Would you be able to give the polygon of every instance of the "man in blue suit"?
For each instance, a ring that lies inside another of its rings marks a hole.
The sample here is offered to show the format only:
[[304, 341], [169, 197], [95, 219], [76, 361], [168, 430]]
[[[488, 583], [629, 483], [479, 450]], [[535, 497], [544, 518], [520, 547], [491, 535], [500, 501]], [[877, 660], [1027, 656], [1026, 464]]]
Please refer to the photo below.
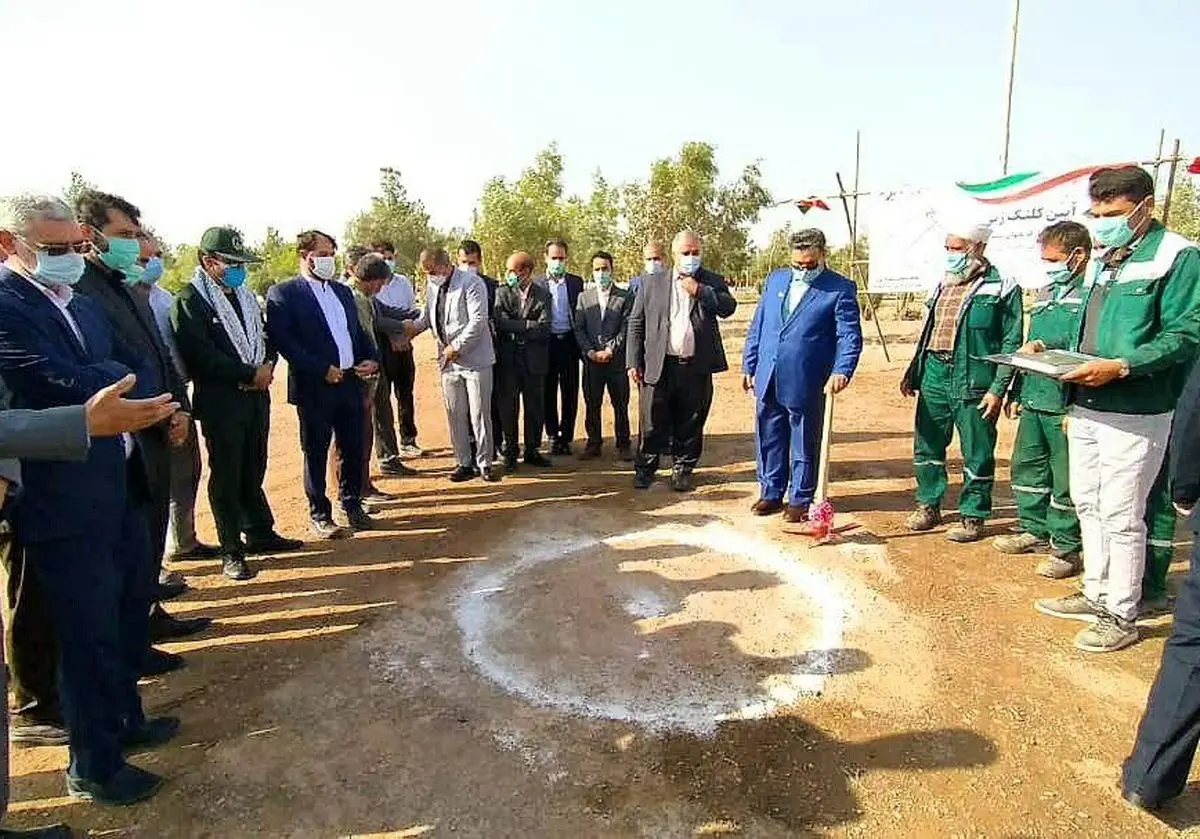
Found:
[[[132, 438], [128, 434], [91, 439], [86, 461], [74, 463], [35, 459], [22, 461], [23, 496], [15, 511], [15, 536], [47, 599], [58, 642], [59, 695], [71, 747], [66, 786], [71, 797], [111, 804], [129, 804], [153, 795], [162, 779], [124, 762], [123, 749], [162, 744], [178, 730], [178, 718], [145, 719], [136, 685], [148, 639], [149, 605], [154, 593], [156, 567], [143, 508], [149, 497], [149, 484]], [[146, 381], [158, 381], [142, 359], [116, 338], [112, 327], [95, 303], [71, 291], [84, 273], [85, 238], [70, 209], [57, 197], [20, 196], [0, 202], [0, 252], [8, 256], [0, 272], [0, 374], [12, 392], [14, 408], [43, 409], [85, 403], [93, 394], [135, 372]], [[135, 395], [148, 396], [143, 385]]]
[[[743, 389], [754, 390], [757, 402], [756, 421], [757, 461], [760, 497], [751, 510], [762, 517], [782, 511], [787, 522], [804, 522], [814, 498], [824, 399], [844, 389], [855, 371], [863, 344], [855, 284], [825, 266], [826, 242], [823, 232], [811, 228], [791, 235], [792, 267], [775, 270], [768, 276], [745, 343], [743, 357]], [[790, 482], [791, 492], [785, 508], [784, 499]]]
[[[267, 296], [267, 338], [288, 362], [288, 400], [296, 406], [304, 458], [304, 484], [315, 533], [326, 539], [346, 538], [353, 531], [370, 529], [374, 522], [362, 509], [364, 422], [363, 380], [378, 374], [377, 353], [360, 325], [352, 292], [336, 280], [335, 239], [314, 229], [298, 236], [301, 276], [271, 287]], [[335, 438], [342, 457], [339, 472], [339, 498], [350, 531], [333, 523], [331, 502], [326, 495], [325, 479], [330, 441]]]

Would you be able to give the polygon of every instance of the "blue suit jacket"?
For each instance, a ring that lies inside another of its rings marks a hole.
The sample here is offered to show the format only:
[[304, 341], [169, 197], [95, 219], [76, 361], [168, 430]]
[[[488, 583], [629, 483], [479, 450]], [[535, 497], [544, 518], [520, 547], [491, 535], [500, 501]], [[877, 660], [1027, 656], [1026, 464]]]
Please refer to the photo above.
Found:
[[[142, 373], [132, 395], [140, 399], [153, 395], [145, 382], [155, 379], [137, 357], [116, 338], [109, 322], [94, 302], [77, 294], [68, 307], [87, 345], [82, 347], [58, 307], [27, 280], [0, 266], [0, 372], [13, 395], [13, 408], [39, 409], [82, 404], [98, 391], [131, 373]], [[125, 451], [121, 437], [92, 439], [86, 461], [77, 463], [22, 459], [24, 492], [15, 514], [17, 534], [24, 543], [82, 536], [99, 538], [118, 527], [126, 505], [128, 487]]]
[[[288, 362], [288, 399], [291, 404], [300, 405], [316, 404], [333, 397], [337, 391], [324, 381], [328, 368], [340, 366], [338, 349], [316, 298], [304, 277], [297, 277], [270, 288], [267, 295], [267, 334], [271, 343]], [[352, 292], [340, 282], [332, 281], [328, 284], [341, 303], [345, 311], [351, 339], [355, 364], [368, 360], [378, 360], [377, 352], [361, 326]]]
[[814, 280], [791, 315], [784, 322], [784, 309], [792, 275], [790, 267], [773, 271], [767, 278], [744, 345], [742, 373], [754, 376], [756, 396], [762, 399], [773, 377], [775, 382], [775, 397], [779, 403], [790, 408], [804, 408], [818, 398], [829, 376], [835, 373], [851, 377], [855, 371], [862, 348], [862, 334], [855, 285], [843, 276], [827, 269]]

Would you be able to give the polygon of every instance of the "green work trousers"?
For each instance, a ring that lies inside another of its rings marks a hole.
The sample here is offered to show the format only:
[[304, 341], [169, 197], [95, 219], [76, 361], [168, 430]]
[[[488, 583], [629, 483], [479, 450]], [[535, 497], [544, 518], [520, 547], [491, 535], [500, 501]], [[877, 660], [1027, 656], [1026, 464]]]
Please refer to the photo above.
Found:
[[959, 512], [965, 518], [985, 519], [990, 515], [995, 464], [994, 453], [997, 437], [996, 425], [982, 418], [978, 409], [978, 398], [963, 399], [952, 386], [952, 365], [934, 355], [927, 355], [921, 380], [916, 409], [914, 443], [914, 468], [917, 485], [916, 499], [921, 504], [939, 508], [947, 488], [946, 451], [957, 428], [963, 459], [964, 482], [959, 504]]
[[1176, 517], [1169, 491], [1168, 467], [1165, 462], [1150, 493], [1146, 508], [1145, 520], [1147, 527], [1146, 563], [1143, 577], [1142, 594], [1144, 600], [1157, 600], [1167, 597], [1167, 580], [1174, 551], [1173, 547], [1176, 525]]
[[1017, 505], [1019, 521], [1024, 531], [1051, 543], [1055, 550], [1077, 552], [1081, 547], [1080, 525], [1070, 495], [1068, 444], [1063, 426], [1064, 414], [1024, 409], [1019, 421], [1011, 459], [1011, 485]]

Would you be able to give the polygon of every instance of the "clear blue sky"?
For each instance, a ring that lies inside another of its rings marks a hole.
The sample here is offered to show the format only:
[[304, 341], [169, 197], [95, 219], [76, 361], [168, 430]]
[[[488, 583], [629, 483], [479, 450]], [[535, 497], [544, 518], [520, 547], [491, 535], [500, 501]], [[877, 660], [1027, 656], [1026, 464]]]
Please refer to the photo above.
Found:
[[[609, 0], [600, 3], [539, 0], [448, 0], [413, 2], [298, 0], [0, 0], [0, 44], [11, 97], [0, 164], [0, 194], [26, 189], [59, 191], [72, 169], [135, 202], [171, 242], [194, 241], [208, 224], [235, 223], [256, 240], [269, 223], [289, 234], [311, 225], [341, 233], [348, 218], [369, 201], [382, 165], [398, 167], [411, 194], [424, 200], [438, 225], [468, 225], [483, 182], [496, 174], [515, 176], [548, 142], [557, 141], [566, 160], [568, 189], [583, 190], [597, 167], [613, 182], [643, 175], [652, 159], [672, 154], [687, 139], [713, 142], [726, 175], [760, 158], [767, 184], [779, 198], [834, 190], [834, 170], [852, 176], [854, 129], [863, 129], [863, 188], [928, 185], [998, 176], [1012, 0]], [[1200, 116], [1194, 84], [1200, 76], [1200, 3], [1195, 0], [1025, 0], [1022, 12], [1011, 168], [1060, 169], [1071, 165], [1152, 156], [1161, 126], [1183, 139], [1185, 153], [1200, 154]], [[788, 209], [768, 216], [764, 228], [799, 216]]]

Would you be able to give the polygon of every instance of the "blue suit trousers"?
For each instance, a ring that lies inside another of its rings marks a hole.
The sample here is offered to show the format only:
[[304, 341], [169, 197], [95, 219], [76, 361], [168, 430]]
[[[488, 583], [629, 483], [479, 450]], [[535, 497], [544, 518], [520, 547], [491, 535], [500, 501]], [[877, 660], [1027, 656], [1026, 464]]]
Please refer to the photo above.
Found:
[[824, 396], [819, 395], [802, 408], [790, 408], [781, 404], [777, 398], [775, 381], [773, 376], [757, 405], [756, 421], [757, 473], [762, 498], [771, 501], [783, 501], [790, 484], [791, 495], [788, 503], [797, 506], [808, 506], [814, 501], [824, 406]]

